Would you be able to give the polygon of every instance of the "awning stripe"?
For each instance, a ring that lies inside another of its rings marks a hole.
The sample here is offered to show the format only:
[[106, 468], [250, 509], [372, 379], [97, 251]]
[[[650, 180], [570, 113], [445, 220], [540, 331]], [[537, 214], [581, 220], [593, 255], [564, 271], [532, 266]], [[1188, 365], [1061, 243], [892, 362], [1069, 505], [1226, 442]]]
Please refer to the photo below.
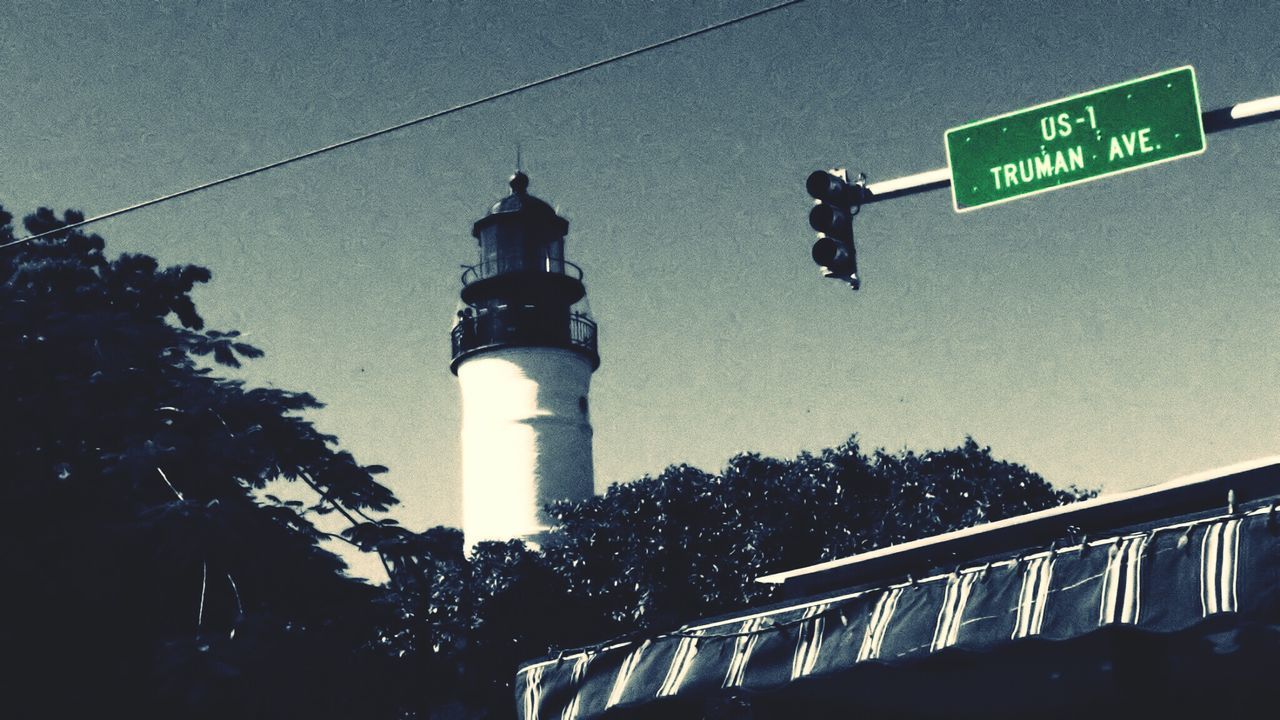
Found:
[[541, 680], [546, 666], [538, 666], [527, 673], [524, 697], [524, 711], [523, 718], [530, 720], [538, 720], [538, 713], [541, 703]]
[[619, 703], [636, 668], [644, 651], [648, 648], [652, 641], [646, 640], [630, 652], [627, 656], [620, 667], [614, 681], [610, 694], [606, 703], [605, 709], [611, 708]]
[[1025, 560], [1016, 619], [1012, 639], [1020, 639], [1040, 634], [1044, 618], [1052, 576], [1054, 555], [1040, 555]]
[[961, 584], [961, 589], [956, 611], [955, 611], [947, 638], [947, 647], [955, 645], [958, 639], [960, 629], [962, 625], [969, 598], [975, 583], [979, 581], [983, 576], [980, 571], [972, 571], [965, 574]]
[[935, 652], [956, 644], [965, 608], [971, 589], [981, 570], [974, 570], [967, 572], [958, 572], [948, 578], [943, 601], [938, 616], [931, 648]]
[[1237, 588], [1237, 571], [1239, 563], [1239, 531], [1240, 520], [1233, 520], [1224, 525], [1224, 569], [1221, 593], [1222, 597], [1221, 607], [1223, 612], [1234, 612], [1238, 611]]
[[1108, 558], [1103, 577], [1098, 625], [1104, 625], [1114, 622], [1118, 600], [1123, 557], [1118, 544], [1111, 544], [1108, 548]]
[[571, 673], [571, 685], [573, 694], [570, 701], [565, 707], [561, 715], [561, 720], [577, 720], [580, 711], [582, 682], [586, 675], [589, 664], [594, 656], [589, 654], [583, 654], [573, 661]]
[[700, 637], [700, 633], [681, 637], [664, 680], [657, 693], [658, 698], [675, 695], [692, 665], [693, 658], [697, 654]]
[[1048, 604], [1049, 592], [1056, 558], [1052, 555], [1041, 558], [1036, 575], [1038, 580], [1034, 600], [1034, 604], [1028, 630], [1030, 635], [1038, 635], [1042, 631], [1046, 608]]
[[1207, 528], [1202, 539], [1201, 552], [1201, 595], [1203, 611], [1203, 615], [1207, 617], [1218, 612], [1217, 592], [1218, 588], [1217, 574], [1218, 564], [1218, 542], [1217, 537], [1221, 530], [1220, 526], [1212, 526]]
[[1120, 623], [1136, 624], [1139, 620], [1141, 609], [1141, 591], [1142, 563], [1146, 555], [1146, 550], [1149, 538], [1145, 535], [1128, 539], [1125, 554], [1125, 561], [1126, 565], [1124, 602], [1121, 607]]
[[1118, 623], [1137, 623], [1140, 607], [1140, 589], [1141, 567], [1148, 538], [1143, 535], [1120, 539], [1109, 548], [1107, 565], [1104, 573], [1102, 598], [1099, 614], [1099, 625]]
[[887, 629], [903, 589], [902, 585], [885, 590], [877, 601], [865, 633], [864, 639], [858, 655], [858, 662], [879, 658]]
[[1205, 617], [1224, 612], [1238, 612], [1237, 584], [1237, 570], [1239, 562], [1239, 538], [1240, 518], [1206, 528], [1201, 545], [1201, 584], [1202, 613]]
[[953, 575], [948, 578], [935, 626], [933, 638], [931, 645], [931, 650], [936, 651], [946, 646], [944, 639], [949, 632], [951, 618], [954, 612], [958, 596], [958, 575]]
[[803, 620], [798, 627], [796, 646], [793, 655], [790, 679], [794, 680], [812, 673], [820, 655], [825, 625], [825, 614], [832, 606], [828, 603], [821, 603], [805, 609]]
[[759, 638], [757, 634], [768, 620], [762, 617], [745, 620], [738, 632], [748, 634], [740, 635], [734, 639], [734, 650], [722, 684], [722, 688], [732, 688], [741, 686], [747, 664]]
[[1034, 583], [1038, 573], [1031, 560], [1023, 567], [1022, 579], [1016, 611], [1017, 615], [1011, 639], [1026, 637], [1029, 633], [1028, 626], [1032, 607], [1030, 596], [1034, 591]]
[[1238, 612], [1238, 576], [1240, 540], [1239, 531], [1241, 520], [1237, 519], [1227, 523], [1230, 530], [1231, 540], [1230, 545], [1231, 549], [1230, 560], [1231, 573], [1224, 592], [1228, 612]]

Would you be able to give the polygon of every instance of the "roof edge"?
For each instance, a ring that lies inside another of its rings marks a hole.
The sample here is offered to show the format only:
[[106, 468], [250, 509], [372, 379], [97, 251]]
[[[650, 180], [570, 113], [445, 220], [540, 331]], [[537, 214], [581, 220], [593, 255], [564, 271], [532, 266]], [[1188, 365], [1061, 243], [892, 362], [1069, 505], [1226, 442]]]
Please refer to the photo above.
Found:
[[[924, 556], [944, 555], [989, 538], [994, 542], [999, 536], [1030, 535], [1073, 523], [1077, 519], [1103, 520], [1115, 527], [1167, 515], [1172, 505], [1200, 504], [1205, 509], [1228, 502], [1225, 493], [1216, 504], [1211, 494], [1222, 490], [1214, 486], [1226, 484], [1233, 478], [1269, 468], [1277, 470], [1261, 481], [1274, 486], [1270, 492], [1280, 494], [1280, 455], [1275, 455], [1182, 476], [1169, 481], [1125, 492], [1101, 495], [1090, 500], [1060, 506], [908, 542], [800, 568], [758, 577], [755, 582], [766, 584], [777, 584], [838, 570], [842, 576], [864, 569], [870, 574], [874, 567], [898, 560], [920, 560]], [[1095, 526], [1082, 528], [1087, 531], [1103, 529]], [[1019, 545], [1017, 540], [1009, 543], [1011, 549]], [[1241, 502], [1258, 498], [1238, 498]]]

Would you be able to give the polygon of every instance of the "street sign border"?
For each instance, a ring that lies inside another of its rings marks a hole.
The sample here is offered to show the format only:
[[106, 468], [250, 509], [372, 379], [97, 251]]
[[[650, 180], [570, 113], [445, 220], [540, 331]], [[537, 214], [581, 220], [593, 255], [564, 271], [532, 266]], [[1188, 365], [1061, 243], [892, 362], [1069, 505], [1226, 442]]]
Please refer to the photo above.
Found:
[[[955, 213], [966, 213], [1060, 189], [1136, 170], [1140, 170], [1172, 161], [1203, 154], [1207, 148], [1207, 137], [1204, 130], [1203, 112], [1196, 73], [1193, 65], [1189, 64], [1049, 101], [971, 122], [944, 131], [944, 145]], [[1037, 109], [1115, 89], [1182, 71], [1190, 70], [1198, 125], [1202, 145], [1198, 150], [1131, 167], [1110, 171], [1103, 174], [1092, 176], [978, 205], [963, 208], [959, 207], [950, 147], [949, 137], [952, 133], [974, 126], [987, 124], [1004, 118], [1023, 114]]]

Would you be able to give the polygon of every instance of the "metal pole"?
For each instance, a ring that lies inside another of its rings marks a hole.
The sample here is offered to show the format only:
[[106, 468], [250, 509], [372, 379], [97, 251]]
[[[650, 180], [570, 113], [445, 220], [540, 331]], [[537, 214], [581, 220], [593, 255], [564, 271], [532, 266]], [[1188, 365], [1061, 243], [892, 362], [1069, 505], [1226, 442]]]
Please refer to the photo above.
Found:
[[[1209, 134], [1238, 128], [1267, 121], [1280, 120], [1280, 95], [1246, 102], [1202, 113], [1202, 121], [1205, 133]], [[868, 184], [861, 204], [873, 203], [950, 187], [950, 167], [945, 167], [903, 177]]]

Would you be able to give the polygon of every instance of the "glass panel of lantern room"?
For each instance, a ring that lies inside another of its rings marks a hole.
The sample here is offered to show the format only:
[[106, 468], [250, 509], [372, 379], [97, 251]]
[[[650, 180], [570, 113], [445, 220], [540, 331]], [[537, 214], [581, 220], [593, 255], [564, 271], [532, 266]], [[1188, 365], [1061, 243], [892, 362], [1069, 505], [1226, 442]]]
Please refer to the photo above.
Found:
[[540, 232], [535, 231], [529, 232], [522, 229], [521, 236], [520, 253], [523, 264], [523, 269], [533, 271], [545, 271], [545, 252]]
[[510, 227], [504, 227], [500, 234], [501, 240], [499, 269], [500, 273], [515, 272], [530, 269], [530, 265], [525, 256], [525, 248], [528, 242], [528, 234], [526, 228], [514, 224]]
[[564, 261], [564, 238], [557, 235], [553, 235], [546, 244], [546, 270], [549, 272], [562, 274], [565, 272]]
[[527, 266], [523, 251], [526, 233], [524, 228], [491, 226], [481, 231], [482, 265], [482, 278], [522, 270]]
[[487, 228], [481, 232], [480, 241], [480, 264], [477, 275], [481, 278], [489, 277], [498, 273], [498, 263], [499, 251], [498, 242], [492, 228]]

